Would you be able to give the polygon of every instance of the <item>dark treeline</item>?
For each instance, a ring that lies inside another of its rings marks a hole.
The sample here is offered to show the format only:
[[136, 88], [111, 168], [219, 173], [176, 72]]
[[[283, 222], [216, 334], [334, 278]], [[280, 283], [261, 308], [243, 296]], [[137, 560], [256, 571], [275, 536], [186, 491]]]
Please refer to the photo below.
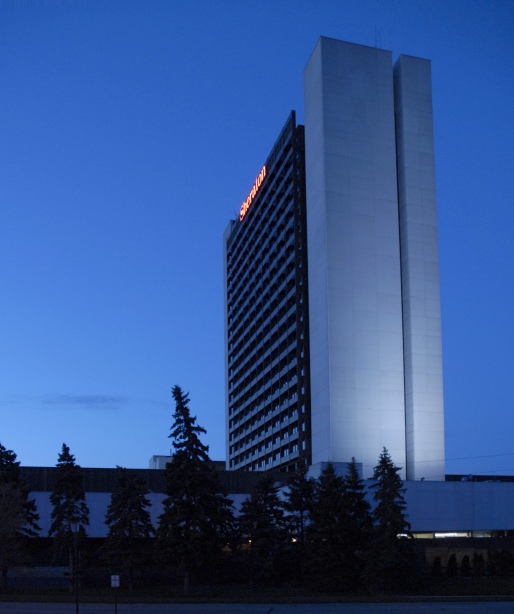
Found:
[[[295, 587], [324, 592], [397, 592], [415, 589], [421, 577], [421, 567], [415, 553], [408, 523], [400, 471], [385, 448], [381, 452], [371, 480], [364, 482], [360, 476], [356, 459], [352, 459], [343, 475], [338, 474], [334, 465], [328, 462], [316, 479], [308, 476], [307, 467], [301, 466], [292, 474], [286, 487], [280, 486], [265, 475], [237, 511], [223, 489], [201, 436], [206, 433], [190, 413], [188, 396], [176, 385], [172, 390], [175, 406], [170, 435], [174, 451], [165, 471], [166, 494], [156, 528], [151, 524], [149, 492], [144, 481], [125, 469], [118, 467], [118, 480], [105, 516], [108, 533], [105, 539], [88, 539], [89, 510], [86, 505], [81, 469], [65, 443], [58, 457], [56, 481], [49, 499], [53, 507], [49, 535], [43, 540], [30, 539], [40, 533], [36, 506], [22, 480], [16, 454], [0, 445], [0, 564], [3, 590], [7, 588], [8, 568], [34, 561], [35, 552], [43, 548], [45, 564], [62, 564], [69, 568], [70, 589], [97, 573], [121, 575], [124, 587], [163, 584], [177, 587], [186, 595], [201, 585], [242, 585], [253, 591], [270, 587]], [[469, 575], [485, 569], [484, 560], [464, 561], [454, 574]], [[492, 559], [497, 568], [505, 569], [507, 554]], [[431, 576], [441, 575], [441, 561], [435, 560]], [[453, 560], [447, 565], [446, 574], [452, 574]]]

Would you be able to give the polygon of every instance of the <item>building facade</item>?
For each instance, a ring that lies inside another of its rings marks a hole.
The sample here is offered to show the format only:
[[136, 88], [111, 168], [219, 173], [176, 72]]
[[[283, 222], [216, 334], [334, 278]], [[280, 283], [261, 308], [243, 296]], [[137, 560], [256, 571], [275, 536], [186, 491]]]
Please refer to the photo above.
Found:
[[431, 478], [440, 480], [444, 474], [444, 418], [439, 268], [435, 184], [434, 149], [430, 61], [400, 55], [394, 67], [395, 109], [402, 282], [406, 432], [406, 458], [408, 479]]
[[[407, 517], [415, 537], [423, 538], [442, 537], [491, 537], [508, 534], [514, 537], [514, 476], [454, 476], [449, 475], [445, 482], [409, 481], [404, 482]], [[87, 528], [88, 537], [103, 538], [108, 534], [105, 519], [107, 509], [119, 478], [118, 470], [114, 468], [83, 468], [82, 473], [86, 502], [90, 512], [90, 523]], [[22, 467], [21, 472], [30, 493], [30, 497], [35, 498], [42, 530], [40, 535], [46, 538], [52, 522], [51, 515], [53, 507], [50, 501], [50, 495], [54, 487], [57, 467]], [[223, 487], [233, 501], [237, 511], [262, 477], [256, 473], [219, 470], [218, 477]], [[149, 510], [154, 527], [158, 526], [166, 491], [165, 476], [163, 470], [147, 469], [126, 469], [143, 481], [149, 490], [148, 497], [152, 504]], [[265, 474], [283, 488], [287, 483], [288, 477], [287, 473], [272, 472]], [[373, 492], [368, 489], [365, 493], [373, 507]], [[495, 545], [500, 549], [507, 547]]]
[[[384, 446], [407, 479], [444, 480], [444, 427], [441, 334], [430, 67], [429, 61], [401, 55], [393, 68], [391, 52], [320, 37], [304, 72], [305, 112], [304, 147], [291, 148], [292, 158], [287, 158], [291, 185], [304, 173], [306, 186], [304, 195], [289, 190], [291, 209], [278, 197], [265, 165], [266, 177], [258, 178], [241, 209], [240, 219], [230, 224], [225, 234], [228, 469], [260, 469], [292, 466], [302, 454], [309, 464], [346, 463], [353, 457], [362, 464], [363, 476], [368, 478]], [[296, 366], [293, 394], [303, 391], [301, 402], [291, 405], [302, 412], [300, 448], [285, 452], [283, 419], [291, 420], [289, 389], [285, 396], [278, 392], [286, 381], [293, 383], [289, 370], [282, 375], [286, 362], [266, 359], [266, 351], [275, 352], [280, 333], [267, 333], [268, 346], [252, 328], [272, 310], [294, 344], [288, 344], [287, 363]], [[292, 265], [284, 290], [296, 314], [288, 316], [289, 302], [266, 303], [280, 279], [276, 252], [287, 244]], [[278, 143], [269, 158], [283, 155]], [[266, 236], [266, 262], [259, 254]], [[264, 449], [260, 447], [262, 419], [264, 428]], [[273, 215], [285, 213], [277, 227]], [[288, 227], [296, 240], [287, 240]], [[298, 143], [303, 131], [296, 126]]]
[[239, 219], [228, 224], [224, 237], [226, 372], [227, 376], [227, 469], [263, 470], [292, 467], [302, 457], [310, 464], [310, 430], [307, 272], [305, 202], [304, 127], [296, 125], [296, 116], [292, 112], [240, 210]]

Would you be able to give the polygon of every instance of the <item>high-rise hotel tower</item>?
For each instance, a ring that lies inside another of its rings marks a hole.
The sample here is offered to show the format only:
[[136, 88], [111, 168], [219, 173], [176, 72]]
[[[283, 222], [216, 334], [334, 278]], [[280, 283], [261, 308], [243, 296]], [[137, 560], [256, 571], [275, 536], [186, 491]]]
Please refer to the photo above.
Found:
[[302, 457], [310, 461], [310, 428], [307, 277], [304, 130], [297, 126], [294, 111], [288, 119], [271, 153], [257, 176], [248, 196], [241, 206], [238, 220], [230, 222], [224, 236], [225, 280], [227, 409], [227, 463], [229, 469], [263, 470], [293, 465]]
[[393, 68], [391, 52], [320, 37], [305, 70], [305, 136], [292, 115], [242, 205], [238, 219], [230, 223], [224, 235], [226, 304], [227, 468], [256, 470], [291, 467], [302, 458], [310, 464], [348, 462], [353, 457], [362, 464], [364, 477], [369, 477], [384, 445], [407, 479], [444, 479], [444, 429], [441, 331], [430, 64], [427, 60], [400, 55]]

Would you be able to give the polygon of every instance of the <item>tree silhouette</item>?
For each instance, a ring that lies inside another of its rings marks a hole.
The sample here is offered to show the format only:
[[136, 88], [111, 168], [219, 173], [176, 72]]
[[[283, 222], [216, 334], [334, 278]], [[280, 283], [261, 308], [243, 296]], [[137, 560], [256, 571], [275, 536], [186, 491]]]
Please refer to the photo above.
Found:
[[368, 504], [365, 498], [365, 488], [358, 474], [356, 463], [353, 458], [345, 476], [338, 475], [335, 466], [329, 462], [321, 473], [315, 487], [313, 507], [310, 514], [311, 522], [308, 528], [308, 545], [307, 549], [310, 584], [317, 589], [326, 590], [355, 590], [358, 585], [363, 562], [363, 549], [367, 543], [371, 523]]
[[410, 525], [405, 516], [406, 504], [403, 496], [404, 490], [403, 483], [399, 474], [401, 469], [394, 464], [385, 446], [379, 457], [378, 465], [374, 468], [373, 481], [371, 487], [374, 491], [374, 500], [376, 504], [372, 514], [374, 526], [371, 545], [368, 551], [366, 564], [363, 575], [368, 588], [373, 591], [379, 590], [386, 591], [402, 590], [417, 580], [416, 563], [409, 537]]
[[469, 555], [464, 555], [461, 561], [460, 570], [462, 576], [465, 577], [469, 577], [471, 574], [471, 564]]
[[247, 569], [250, 588], [254, 589], [255, 582], [259, 580], [269, 580], [272, 576], [274, 561], [280, 549], [287, 543], [288, 535], [283, 504], [278, 495], [278, 489], [274, 484], [271, 477], [263, 477], [257, 484], [250, 496], [242, 504], [239, 517], [239, 525], [240, 533], [243, 539], [243, 553]]
[[455, 554], [451, 554], [448, 560], [446, 568], [446, 575], [449, 577], [454, 577], [458, 575], [458, 566], [457, 559]]
[[312, 508], [315, 483], [313, 479], [307, 477], [308, 468], [307, 465], [302, 463], [295, 471], [291, 473], [285, 492], [285, 499], [284, 508], [289, 514], [288, 519], [290, 523], [291, 534], [299, 543], [303, 545], [305, 541], [305, 530], [309, 516], [309, 512]]
[[306, 529], [309, 519], [309, 513], [312, 508], [315, 484], [313, 479], [307, 477], [308, 468], [306, 464], [302, 462], [290, 476], [285, 494], [285, 498], [284, 507], [288, 515], [287, 519], [292, 540], [293, 563], [296, 568], [296, 580], [298, 585], [302, 585], [303, 571], [305, 563], [305, 553]]
[[344, 505], [347, 516], [346, 539], [346, 587], [358, 587], [360, 582], [365, 562], [365, 553], [369, 547], [372, 536], [373, 523], [371, 515], [371, 507], [366, 497], [367, 489], [358, 471], [356, 459], [352, 457], [351, 461], [347, 466], [347, 470], [343, 478], [344, 500]]
[[148, 546], [147, 540], [151, 537], [154, 532], [148, 509], [151, 504], [147, 496], [149, 492], [143, 479], [121, 467], [117, 467], [118, 473], [118, 480], [111, 496], [111, 500], [106, 513], [105, 522], [109, 529], [104, 548], [104, 556], [113, 571], [127, 570], [128, 576], [128, 586], [132, 591], [134, 578], [134, 568], [141, 563]]
[[50, 501], [53, 506], [51, 517], [52, 521], [49, 532], [49, 536], [53, 536], [64, 543], [68, 543], [75, 524], [80, 534], [86, 535], [85, 527], [89, 524], [89, 510], [86, 504], [82, 469], [75, 461], [75, 457], [71, 453], [69, 447], [63, 443], [61, 452], [58, 457], [57, 468], [54, 486], [50, 496]]
[[86, 537], [86, 527], [89, 523], [89, 510], [86, 504], [82, 468], [76, 464], [75, 459], [67, 445], [63, 443], [61, 451], [58, 457], [56, 475], [53, 489], [50, 495], [50, 501], [53, 506], [51, 517], [52, 522], [49, 531], [49, 536], [55, 538], [54, 549], [57, 555], [61, 555], [64, 551], [68, 552], [69, 558], [70, 580], [70, 592], [74, 584], [77, 589], [80, 575], [80, 549], [79, 545]]
[[373, 523], [371, 515], [371, 507], [366, 497], [367, 488], [358, 471], [356, 459], [352, 457], [351, 461], [347, 466], [347, 471], [343, 478], [345, 508], [348, 515], [348, 529], [351, 533], [351, 541], [357, 551], [361, 551], [369, 545]]
[[160, 554], [165, 561], [175, 564], [182, 571], [184, 580], [183, 587], [184, 595], [189, 593], [192, 576], [198, 568], [219, 558], [223, 547], [227, 542], [233, 525], [233, 512], [232, 503], [223, 491], [221, 484], [209, 457], [208, 446], [201, 442], [200, 436], [206, 433], [205, 429], [196, 424], [196, 417], [191, 416], [189, 406], [189, 397], [176, 385], [172, 390], [175, 406], [170, 437], [175, 450], [170, 461], [167, 465], [165, 476], [167, 496], [163, 503], [163, 512], [160, 516], [157, 535]]
[[473, 576], [478, 577], [485, 575], [485, 562], [483, 554], [475, 552], [473, 555], [472, 563], [473, 569]]
[[441, 576], [442, 572], [442, 565], [441, 558], [440, 556], [436, 556], [433, 561], [432, 567], [431, 570], [431, 575], [435, 577], [437, 577]]
[[29, 499], [29, 492], [21, 475], [20, 463], [16, 460], [17, 456], [12, 450], [8, 450], [0, 443], [0, 568], [2, 572], [2, 589], [7, 590], [7, 574], [9, 567], [19, 563], [25, 552], [26, 538], [37, 536], [40, 530], [38, 523], [39, 517], [34, 499]]

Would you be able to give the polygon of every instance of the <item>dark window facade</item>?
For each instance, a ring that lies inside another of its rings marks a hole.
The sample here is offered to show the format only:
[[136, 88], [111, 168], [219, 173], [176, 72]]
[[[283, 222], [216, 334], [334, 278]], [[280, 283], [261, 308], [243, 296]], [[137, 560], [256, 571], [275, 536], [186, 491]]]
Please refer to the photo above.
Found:
[[266, 162], [266, 174], [242, 220], [233, 221], [230, 233], [225, 233], [225, 306], [228, 457], [227, 465], [230, 470], [260, 471], [273, 469], [292, 470], [300, 459], [311, 462], [308, 325], [307, 252], [306, 239], [304, 128], [296, 125], [296, 113], [292, 112]]

